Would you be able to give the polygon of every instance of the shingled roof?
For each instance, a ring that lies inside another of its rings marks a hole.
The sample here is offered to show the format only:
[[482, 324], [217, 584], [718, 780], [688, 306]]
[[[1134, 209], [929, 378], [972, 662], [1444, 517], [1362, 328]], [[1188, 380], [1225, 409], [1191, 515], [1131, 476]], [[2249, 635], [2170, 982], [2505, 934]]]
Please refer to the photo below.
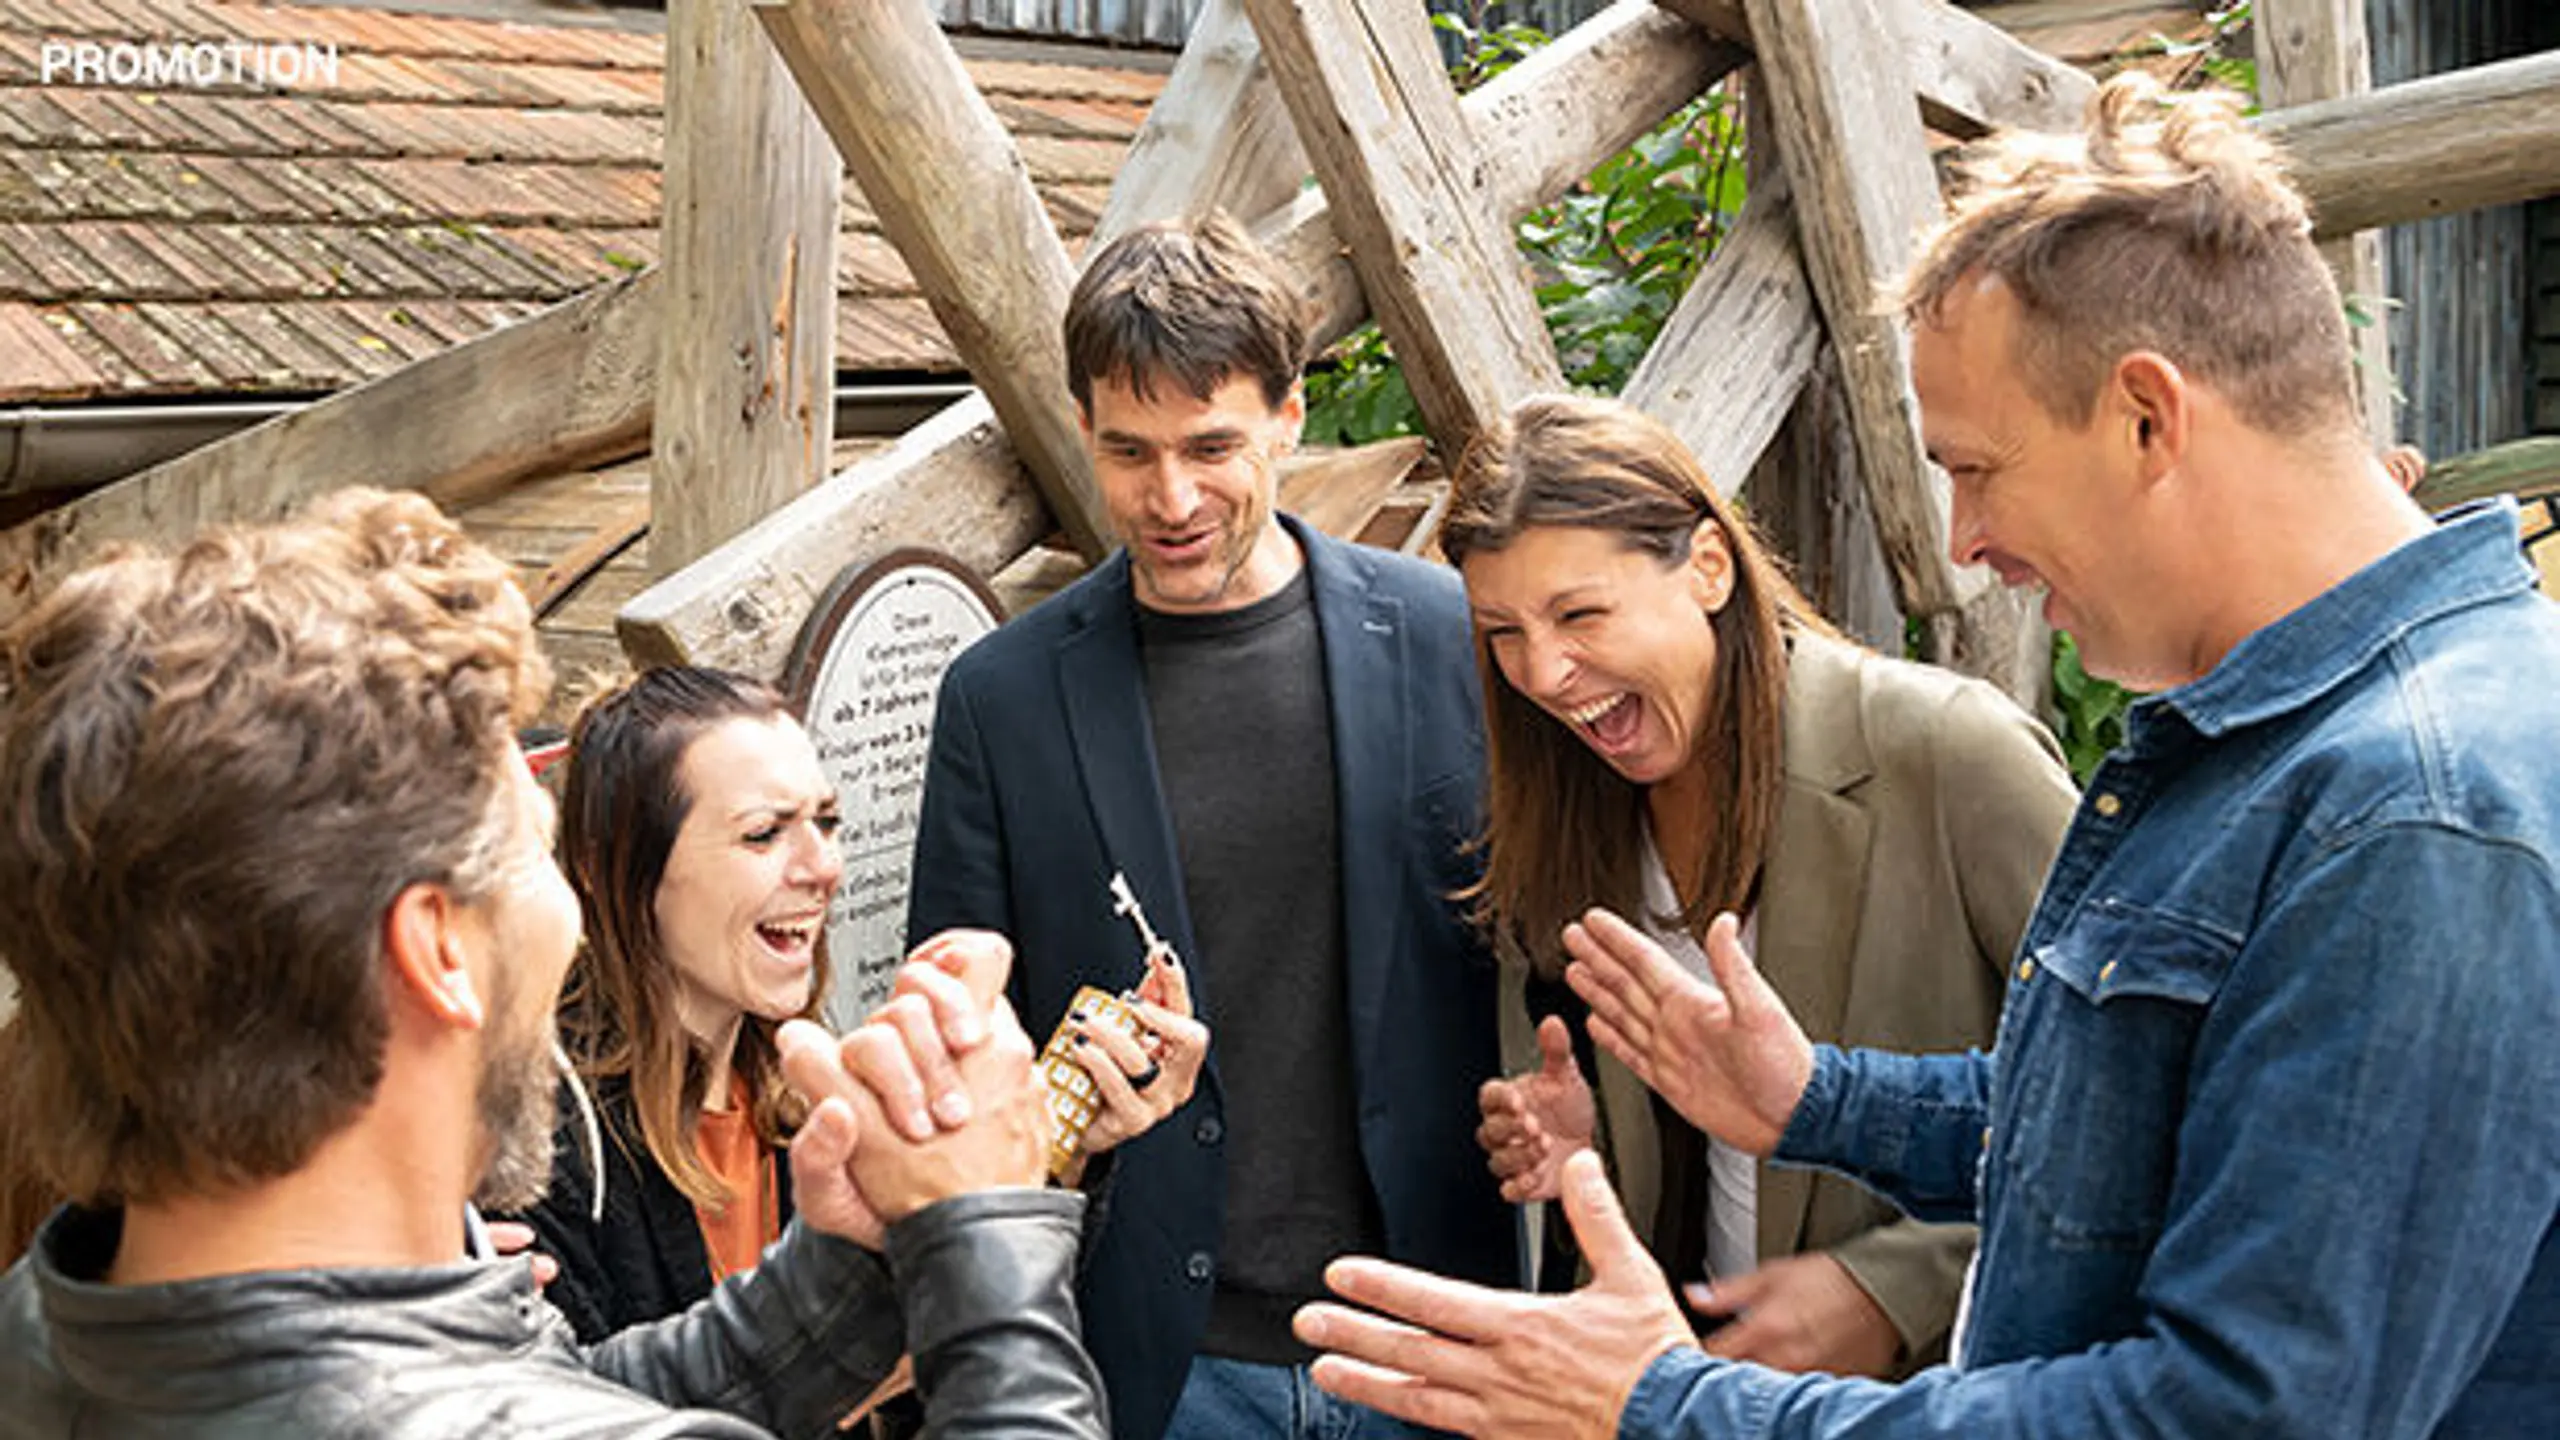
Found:
[[[0, 402], [330, 390], [372, 378], [654, 260], [660, 200], [662, 37], [607, 29], [235, 0], [0, 0]], [[1095, 52], [1095, 66], [972, 59], [969, 70], [1012, 131], [1061, 231], [1073, 242], [1089, 231], [1117, 165], [1164, 77]], [[849, 372], [957, 372], [956, 359], [855, 186], [847, 185], [839, 268], [838, 365]], [[141, 83], [67, 65], [65, 46], [171, 50], [195, 44], [335, 48], [335, 79], [311, 67], [292, 85]]]

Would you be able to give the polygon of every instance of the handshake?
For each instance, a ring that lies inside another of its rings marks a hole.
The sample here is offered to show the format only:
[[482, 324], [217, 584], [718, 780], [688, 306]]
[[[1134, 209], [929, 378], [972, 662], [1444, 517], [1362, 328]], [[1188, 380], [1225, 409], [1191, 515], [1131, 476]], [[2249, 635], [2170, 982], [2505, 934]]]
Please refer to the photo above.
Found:
[[[1050, 1089], [1034, 1069], [1033, 1048], [1003, 994], [1013, 955], [1009, 941], [993, 931], [954, 929], [919, 945], [897, 972], [889, 1001], [841, 1039], [805, 1020], [786, 1023], [777, 1036], [785, 1075], [814, 1107], [790, 1146], [795, 1207], [809, 1225], [877, 1250], [887, 1226], [940, 1200], [981, 1190], [1042, 1185], [1051, 1172], [1055, 1124]], [[1088, 1073], [1098, 1114], [1082, 1138], [1082, 1150], [1095, 1153], [1139, 1134], [1189, 1099], [1207, 1051], [1208, 1032], [1192, 1015], [1187, 983], [1168, 951], [1150, 950], [1148, 978], [1129, 1000], [1141, 1028], [1134, 1036], [1073, 1016], [1061, 1034]]]

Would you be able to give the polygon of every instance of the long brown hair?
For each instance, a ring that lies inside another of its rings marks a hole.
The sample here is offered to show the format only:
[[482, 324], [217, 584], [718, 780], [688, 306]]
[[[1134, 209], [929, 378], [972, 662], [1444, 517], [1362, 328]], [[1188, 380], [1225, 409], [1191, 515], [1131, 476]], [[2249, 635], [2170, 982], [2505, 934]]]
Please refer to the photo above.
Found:
[[[1716, 912], [1748, 907], [1783, 790], [1782, 713], [1788, 631], [1832, 632], [1737, 512], [1719, 496], [1686, 446], [1667, 428], [1630, 405], [1589, 397], [1553, 396], [1527, 400], [1480, 436], [1460, 460], [1440, 544], [1461, 571], [1471, 554], [1501, 550], [1534, 526], [1571, 526], [1606, 531], [1666, 566], [1687, 563], [1698, 522], [1711, 519], [1723, 530], [1735, 565], [1733, 594], [1711, 620], [1716, 642], [1708, 729], [1696, 743], [1709, 772], [1712, 827], [1683, 893], [1682, 925], [1700, 936]], [[1477, 647], [1491, 770], [1485, 877], [1466, 893], [1478, 921], [1503, 942], [1519, 946], [1543, 974], [1561, 966], [1561, 929], [1595, 903], [1634, 916], [1642, 900], [1641, 858], [1646, 814], [1646, 789], [1621, 777], [1557, 720], [1511, 687], [1480, 636]]]
[[[560, 860], [582, 904], [585, 940], [566, 978], [561, 1004], [561, 1035], [573, 1064], [584, 1080], [627, 1076], [642, 1142], [661, 1170], [690, 1198], [705, 1205], [726, 1204], [731, 1194], [700, 1160], [695, 1139], [711, 1067], [677, 1020], [677, 972], [658, 931], [655, 900], [670, 852], [694, 801], [680, 783], [679, 763], [694, 739], [725, 720], [790, 718], [782, 694], [752, 677], [702, 667], [670, 666], [647, 671], [589, 703], [574, 723], [561, 805]], [[806, 1117], [806, 1104], [783, 1082], [773, 1024], [750, 1014], [739, 1031], [732, 1070], [746, 1081], [752, 1125], [766, 1147], [779, 1148]], [[805, 1017], [816, 1015], [830, 973], [821, 937]]]

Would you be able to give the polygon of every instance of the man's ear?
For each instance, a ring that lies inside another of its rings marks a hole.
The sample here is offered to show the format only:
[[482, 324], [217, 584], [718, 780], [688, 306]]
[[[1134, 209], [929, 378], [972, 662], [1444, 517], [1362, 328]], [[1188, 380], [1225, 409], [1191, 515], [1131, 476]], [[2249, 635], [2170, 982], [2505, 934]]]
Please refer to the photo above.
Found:
[[441, 885], [422, 882], [406, 886], [394, 899], [384, 918], [383, 947], [394, 985], [438, 1022], [462, 1029], [479, 1029], [486, 1017], [468, 966], [461, 904]]
[[2194, 416], [2191, 383], [2174, 362], [2156, 352], [2138, 351], [2122, 356], [2111, 375], [2106, 408], [2113, 412], [2109, 422], [2122, 427], [2144, 482], [2155, 481], [2177, 468], [2189, 444]]
[[1306, 414], [1303, 380], [1293, 382], [1277, 413], [1283, 425], [1280, 448], [1285, 453], [1295, 449], [1301, 438]]

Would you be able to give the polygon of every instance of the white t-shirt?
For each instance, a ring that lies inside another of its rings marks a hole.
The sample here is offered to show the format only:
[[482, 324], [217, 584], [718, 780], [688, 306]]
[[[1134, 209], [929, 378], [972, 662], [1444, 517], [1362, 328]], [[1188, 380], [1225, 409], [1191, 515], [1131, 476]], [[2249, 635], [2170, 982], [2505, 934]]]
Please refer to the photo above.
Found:
[[[1707, 1138], [1710, 1202], [1706, 1224], [1708, 1280], [1731, 1278], [1757, 1269], [1757, 1159], [1711, 1137]], [[1643, 853], [1644, 912], [1633, 921], [1683, 966], [1713, 989], [1718, 988], [1701, 945], [1678, 923], [1658, 924], [1654, 916], [1678, 914], [1680, 907], [1675, 888], [1648, 832]], [[1757, 950], [1756, 910], [1744, 916], [1741, 938], [1746, 950]], [[1695, 1277], [1671, 1277], [1675, 1284]]]

